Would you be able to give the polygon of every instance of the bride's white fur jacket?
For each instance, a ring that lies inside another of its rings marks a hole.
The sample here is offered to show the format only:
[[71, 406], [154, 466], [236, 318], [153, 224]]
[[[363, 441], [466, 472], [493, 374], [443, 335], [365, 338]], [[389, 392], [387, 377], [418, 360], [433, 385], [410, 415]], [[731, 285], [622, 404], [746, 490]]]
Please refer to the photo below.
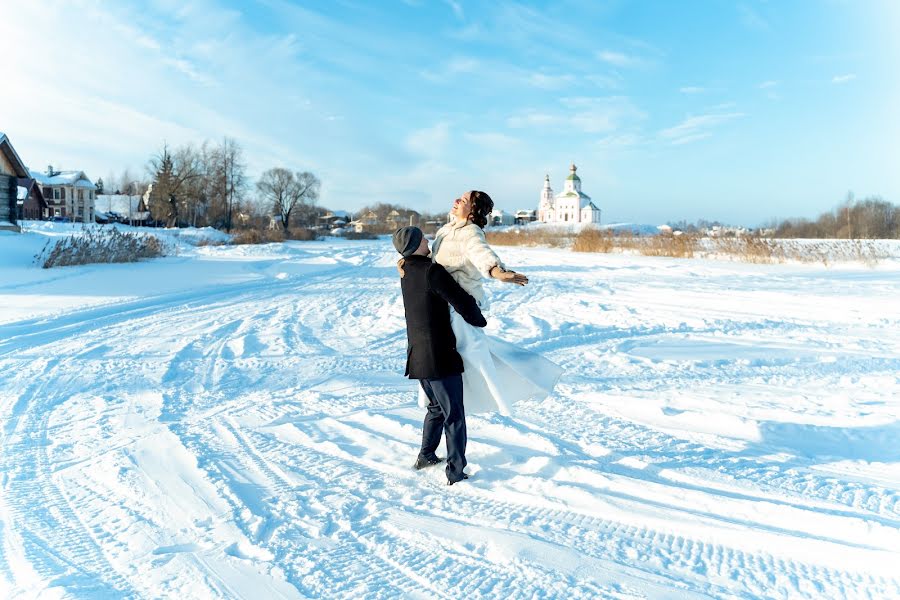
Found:
[[491, 278], [490, 271], [494, 266], [505, 267], [501, 260], [486, 241], [484, 232], [477, 224], [455, 219], [438, 229], [432, 247], [433, 260], [443, 266], [454, 278], [464, 290], [473, 296], [482, 309], [488, 307], [481, 278]]

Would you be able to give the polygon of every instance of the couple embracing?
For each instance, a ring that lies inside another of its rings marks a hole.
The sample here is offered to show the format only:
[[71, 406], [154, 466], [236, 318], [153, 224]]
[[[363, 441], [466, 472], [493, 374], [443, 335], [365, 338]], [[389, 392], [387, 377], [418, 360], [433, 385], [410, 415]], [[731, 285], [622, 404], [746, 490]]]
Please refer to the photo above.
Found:
[[562, 372], [557, 365], [537, 355], [486, 335], [483, 330], [488, 303], [482, 283], [487, 277], [522, 286], [529, 282], [526, 276], [507, 269], [486, 241], [483, 229], [493, 208], [493, 201], [486, 192], [469, 191], [454, 201], [450, 221], [439, 230], [430, 249], [422, 231], [414, 227], [399, 228], [393, 236], [394, 246], [402, 256], [398, 264], [407, 325], [408, 342], [406, 376], [420, 381], [420, 404], [427, 407], [420, 452], [415, 464], [416, 469], [441, 463], [436, 453], [443, 431], [446, 439], [447, 455], [446, 474], [449, 485], [468, 478], [464, 471], [467, 436], [465, 414], [495, 411], [510, 416], [512, 406], [517, 400], [546, 397]]

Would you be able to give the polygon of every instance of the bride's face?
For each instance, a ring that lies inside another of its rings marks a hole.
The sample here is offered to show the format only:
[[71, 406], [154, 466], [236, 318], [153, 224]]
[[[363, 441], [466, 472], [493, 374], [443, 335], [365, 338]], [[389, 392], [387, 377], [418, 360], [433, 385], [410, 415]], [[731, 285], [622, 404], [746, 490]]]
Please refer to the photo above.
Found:
[[454, 201], [451, 213], [460, 220], [467, 220], [472, 212], [472, 203], [467, 192]]

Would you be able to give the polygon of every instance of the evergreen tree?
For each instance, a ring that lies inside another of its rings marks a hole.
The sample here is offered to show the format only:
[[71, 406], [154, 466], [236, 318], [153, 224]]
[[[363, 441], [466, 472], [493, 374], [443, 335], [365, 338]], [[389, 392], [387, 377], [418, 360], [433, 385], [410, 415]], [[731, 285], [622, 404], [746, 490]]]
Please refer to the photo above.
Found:
[[151, 163], [155, 165], [155, 170], [149, 208], [152, 218], [157, 221], [164, 220], [171, 225], [177, 216], [177, 209], [173, 202], [173, 190], [175, 178], [174, 161], [166, 143], [159, 156]]

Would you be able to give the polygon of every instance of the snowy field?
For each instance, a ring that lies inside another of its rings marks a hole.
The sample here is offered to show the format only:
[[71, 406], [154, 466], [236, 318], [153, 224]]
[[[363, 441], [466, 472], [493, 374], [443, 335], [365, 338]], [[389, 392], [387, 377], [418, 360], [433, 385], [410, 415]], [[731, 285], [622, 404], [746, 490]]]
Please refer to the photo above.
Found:
[[53, 228], [38, 234], [0, 234], [0, 598], [898, 598], [900, 582], [900, 260], [864, 265], [757, 265], [500, 247], [503, 259], [532, 278], [526, 289], [493, 284], [489, 332], [548, 356], [566, 369], [557, 391], [544, 402], [519, 404], [515, 418], [487, 415], [469, 417], [470, 481], [447, 488], [442, 470], [413, 471], [423, 413], [415, 404], [415, 384], [402, 377], [406, 342], [395, 255], [389, 243], [336, 241], [233, 247], [194, 247], [179, 241], [179, 255], [140, 264], [37, 269], [30, 262]]

